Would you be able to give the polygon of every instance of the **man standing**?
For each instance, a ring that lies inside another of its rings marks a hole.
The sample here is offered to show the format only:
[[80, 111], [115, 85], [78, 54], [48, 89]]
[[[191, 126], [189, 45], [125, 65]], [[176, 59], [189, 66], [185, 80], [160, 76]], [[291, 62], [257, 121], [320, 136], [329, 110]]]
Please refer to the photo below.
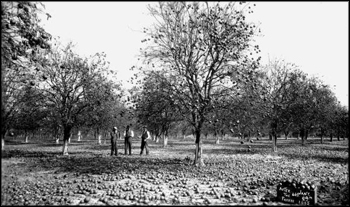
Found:
[[131, 140], [134, 135], [132, 130], [131, 130], [129, 125], [127, 125], [126, 130], [124, 134], [125, 138], [125, 155], [127, 155], [127, 151], [129, 148], [129, 155], [133, 154], [131, 152], [132, 145]]
[[114, 153], [117, 157], [118, 152], [117, 145], [117, 140], [119, 136], [118, 137], [117, 127], [113, 127], [112, 132], [110, 132], [111, 140], [111, 155], [112, 157]]
[[140, 155], [144, 154], [143, 153], [143, 150], [146, 149], [146, 155], [150, 154], [149, 153], [149, 149], [148, 145], [147, 140], [151, 138], [149, 131], [146, 128], [146, 126], [143, 126], [143, 129], [141, 137], [141, 150]]

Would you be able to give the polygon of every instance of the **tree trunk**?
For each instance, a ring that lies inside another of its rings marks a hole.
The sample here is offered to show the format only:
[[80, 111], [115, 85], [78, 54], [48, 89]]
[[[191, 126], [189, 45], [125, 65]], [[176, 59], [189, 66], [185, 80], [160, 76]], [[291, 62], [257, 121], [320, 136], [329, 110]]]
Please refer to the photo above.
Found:
[[5, 142], [2, 134], [2, 151], [3, 151], [5, 146]]
[[[216, 140], [215, 144], [219, 144], [220, 142], [220, 140], [217, 132], [215, 130], [214, 135], [214, 136]], [[195, 136], [197, 136], [196, 134]]]
[[273, 138], [272, 142], [273, 152], [277, 152], [277, 133], [273, 133], [272, 136], [272, 140]]
[[163, 137], [163, 147], [167, 147], [168, 142], [168, 138], [164, 132]]
[[28, 134], [27, 130], [25, 130], [24, 135], [25, 143], [28, 143]]
[[309, 132], [309, 130], [305, 130], [305, 142], [307, 140]]
[[287, 132], [289, 131], [285, 132], [285, 138], [287, 141], [288, 137], [289, 132]]
[[99, 134], [98, 137], [98, 144], [101, 145], [101, 136], [103, 135]]
[[63, 137], [63, 155], [68, 155], [68, 142], [71, 136], [71, 132], [72, 126], [68, 125], [69, 126], [64, 126], [63, 128], [64, 132]]
[[300, 129], [300, 135], [302, 142], [302, 146], [306, 145], [305, 144], [305, 142], [306, 132], [304, 128]]
[[321, 144], [323, 144], [323, 134], [321, 132]]
[[216, 135], [216, 140], [215, 144], [219, 144], [220, 143], [220, 139], [219, 138], [221, 137]]
[[80, 142], [81, 140], [81, 131], [79, 129], [78, 133], [77, 137], [78, 135], [78, 140], [76, 141]]
[[4, 141], [6, 134], [7, 131], [6, 130], [2, 130], [1, 133], [2, 147], [2, 152], [4, 150], [5, 144], [5, 139]]
[[194, 165], [199, 166], [205, 166], [205, 165], [202, 158], [202, 143], [200, 139], [200, 129], [196, 129], [195, 132], [196, 138], [195, 145], [196, 143], [195, 154]]
[[337, 140], [340, 141], [340, 130], [338, 126], [337, 135]]
[[330, 142], [334, 141], [333, 140], [333, 133], [330, 133]]
[[[4, 150], [5, 144], [5, 137], [7, 129], [6, 127], [7, 125], [5, 115], [5, 104], [6, 88], [4, 83], [5, 83], [6, 70], [2, 67], [1, 70], [1, 133], [2, 147], [2, 151]], [[5, 58], [1, 58], [1, 63], [3, 67], [3, 59]]]
[[305, 144], [305, 140], [306, 142], [305, 137], [307, 136], [303, 135], [305, 136], [301, 136], [302, 142], [302, 146], [306, 145]]

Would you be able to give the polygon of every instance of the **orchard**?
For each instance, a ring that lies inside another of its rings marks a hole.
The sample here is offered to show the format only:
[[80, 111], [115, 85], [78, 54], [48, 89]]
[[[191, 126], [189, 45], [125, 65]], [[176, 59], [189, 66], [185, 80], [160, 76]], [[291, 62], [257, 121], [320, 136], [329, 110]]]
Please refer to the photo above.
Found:
[[[254, 43], [254, 38], [260, 34], [259, 26], [246, 18], [253, 12], [255, 4], [240, 2], [159, 2], [156, 6], [148, 6], [149, 14], [157, 21], [141, 32], [147, 37], [141, 41], [145, 46], [138, 54], [143, 66], [135, 64], [131, 69], [135, 74], [129, 81], [133, 86], [127, 90], [119, 80], [119, 75], [111, 67], [105, 52], [96, 52], [86, 57], [79, 55], [72, 41], [66, 43], [48, 33], [40, 24], [39, 13], [51, 18], [42, 3], [24, 2], [2, 2], [1, 121], [2, 155], [1, 205], [302, 205], [284, 193], [281, 200], [279, 189], [285, 183], [302, 186], [302, 190], [311, 189], [318, 193], [305, 199], [318, 205], [349, 205], [348, 153], [349, 147], [349, 131], [348, 108], [340, 104], [332, 88], [317, 77], [309, 75], [293, 63], [280, 59], [273, 59], [262, 65], [259, 45]], [[143, 126], [147, 128], [151, 136], [148, 142], [151, 155], [140, 155], [141, 135]], [[131, 155], [124, 155], [124, 133], [128, 124], [133, 131]], [[110, 156], [112, 127], [118, 127], [117, 156]]]

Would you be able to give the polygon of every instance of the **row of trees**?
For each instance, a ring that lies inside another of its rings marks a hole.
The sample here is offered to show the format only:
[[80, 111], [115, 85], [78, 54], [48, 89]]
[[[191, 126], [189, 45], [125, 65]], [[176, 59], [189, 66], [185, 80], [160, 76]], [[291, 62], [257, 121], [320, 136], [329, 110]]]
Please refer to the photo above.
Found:
[[266, 66], [260, 66], [259, 46], [253, 44], [254, 37], [260, 32], [256, 25], [247, 21], [246, 16], [253, 12], [251, 4], [235, 2], [218, 3], [210, 2], [160, 2], [158, 6], [148, 8], [157, 21], [152, 28], [145, 28], [147, 46], [141, 54], [145, 64], [133, 78], [137, 86], [129, 91], [130, 96], [126, 96], [119, 83], [115, 82], [104, 53], [98, 53], [87, 58], [77, 56], [72, 43], [63, 45], [39, 26], [38, 14], [40, 3], [12, 2], [2, 2], [2, 52], [2, 103], [1, 108], [2, 130], [2, 141], [9, 130], [14, 129], [26, 131], [47, 130], [54, 138], [61, 131], [64, 141], [62, 154], [68, 154], [68, 141], [74, 129], [90, 128], [94, 130], [97, 136], [115, 126], [121, 127], [132, 123], [137, 130], [139, 125], [146, 125], [155, 136], [166, 138], [170, 134], [181, 130], [184, 134], [188, 129], [194, 135], [196, 144], [194, 164], [203, 165], [201, 145], [202, 135], [210, 133], [216, 135], [218, 144], [220, 135], [231, 133], [240, 136], [252, 136], [259, 133], [269, 135], [273, 141], [273, 151], [277, 150], [277, 136], [297, 131], [301, 136], [304, 143], [310, 131], [315, 130], [322, 136], [348, 136], [348, 109], [340, 106], [330, 88], [317, 78], [308, 76], [294, 65], [280, 60], [272, 61]]
[[283, 132], [286, 136], [293, 131], [299, 131], [304, 144], [310, 130], [319, 130], [321, 138], [325, 135], [344, 134], [348, 137], [348, 110], [339, 104], [330, 88], [317, 78], [310, 77], [293, 64], [278, 60], [272, 61], [264, 67], [259, 64], [260, 57], [253, 55], [260, 52], [259, 46], [251, 44], [258, 30], [256, 26], [246, 20], [246, 16], [253, 12], [251, 4], [235, 2], [220, 3], [196, 2], [191, 3], [181, 2], [161, 2], [158, 6], [149, 8], [151, 15], [155, 17], [156, 22], [152, 28], [144, 28], [148, 38], [142, 41], [147, 43], [146, 49], [141, 53], [147, 67], [139, 68], [139, 72], [134, 79], [141, 85], [134, 90], [133, 100], [135, 105], [136, 113], [141, 123], [145, 124], [157, 134], [167, 135], [171, 127], [183, 122], [190, 124], [196, 141], [195, 159], [194, 164], [204, 165], [201, 156], [201, 134], [210, 132], [214, 134], [235, 133], [244, 136], [244, 134], [265, 133], [271, 137], [273, 150], [277, 151], [277, 136]]
[[95, 129], [98, 134], [124, 122], [127, 117], [123, 118], [123, 114], [128, 110], [124, 105], [122, 98], [124, 93], [120, 84], [113, 80], [114, 71], [109, 70], [109, 64], [105, 59], [107, 54], [98, 53], [86, 58], [80, 57], [74, 50], [74, 46], [71, 42], [64, 46], [58, 39], [51, 37], [40, 25], [38, 15], [43, 10], [41, 3], [23, 2], [2, 2], [2, 23], [1, 84], [2, 92], [1, 117], [2, 125], [1, 129], [2, 149], [4, 145], [4, 139], [9, 130], [22, 130], [26, 134], [31, 131], [41, 130], [48, 131], [51, 137], [56, 137], [61, 132], [63, 139], [63, 154], [68, 154], [68, 141], [71, 136], [73, 128], [81, 128], [86, 127]]

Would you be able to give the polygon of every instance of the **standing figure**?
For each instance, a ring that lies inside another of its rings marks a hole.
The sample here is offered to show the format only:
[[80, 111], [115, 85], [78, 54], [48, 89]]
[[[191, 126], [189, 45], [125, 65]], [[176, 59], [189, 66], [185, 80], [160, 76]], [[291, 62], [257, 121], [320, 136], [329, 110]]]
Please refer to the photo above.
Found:
[[118, 132], [117, 127], [113, 127], [112, 131], [110, 132], [111, 142], [111, 155], [112, 157], [114, 153], [117, 157], [118, 151], [117, 144], [117, 140], [119, 136], [118, 137]]
[[129, 155], [133, 154], [132, 153], [131, 151], [132, 145], [132, 144], [131, 140], [134, 135], [132, 130], [131, 130], [129, 125], [127, 125], [126, 130], [124, 134], [125, 138], [125, 155], [127, 155], [128, 148], [129, 150]]
[[146, 128], [146, 126], [143, 126], [143, 128], [141, 136], [141, 150], [140, 155], [144, 154], [143, 153], [143, 150], [146, 149], [146, 155], [150, 154], [149, 153], [149, 149], [147, 141], [147, 139], [150, 139], [151, 137], [149, 132]]

